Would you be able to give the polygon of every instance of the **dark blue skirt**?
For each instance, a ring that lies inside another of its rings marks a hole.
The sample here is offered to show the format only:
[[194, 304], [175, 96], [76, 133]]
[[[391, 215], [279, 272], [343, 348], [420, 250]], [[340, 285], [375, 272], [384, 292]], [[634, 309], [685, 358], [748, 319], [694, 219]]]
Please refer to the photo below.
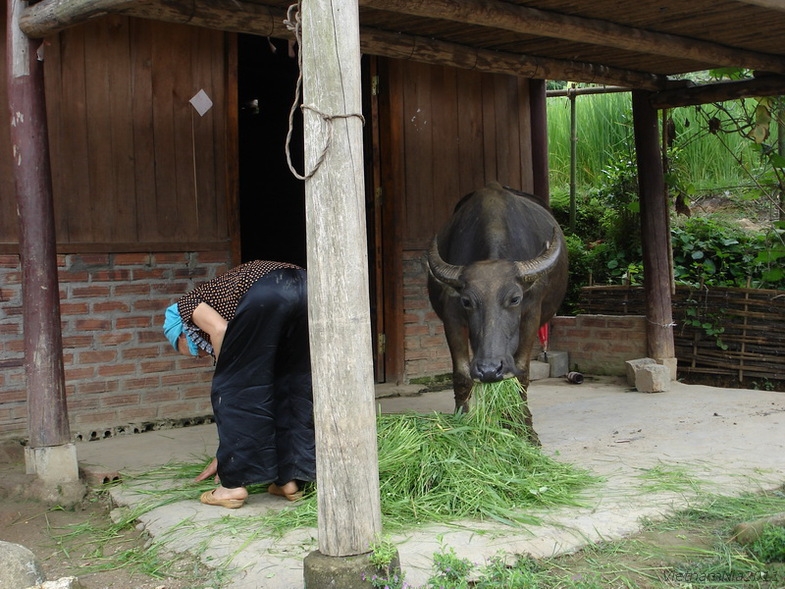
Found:
[[311, 372], [308, 335], [306, 273], [303, 269], [283, 268], [269, 273], [257, 281], [242, 298], [235, 316], [228, 324], [212, 383], [211, 399], [219, 438], [217, 454], [219, 477], [223, 486], [231, 488], [252, 484], [274, 482], [281, 485], [293, 480], [315, 481], [315, 447]]

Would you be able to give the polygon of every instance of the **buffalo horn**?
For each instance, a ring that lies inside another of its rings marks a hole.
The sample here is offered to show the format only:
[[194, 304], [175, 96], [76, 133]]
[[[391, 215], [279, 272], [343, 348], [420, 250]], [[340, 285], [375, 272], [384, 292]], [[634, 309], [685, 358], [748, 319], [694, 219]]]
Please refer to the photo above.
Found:
[[434, 237], [427, 256], [428, 263], [430, 271], [434, 278], [440, 282], [445, 283], [458, 289], [461, 285], [460, 276], [463, 270], [463, 266], [458, 266], [447, 263], [441, 257], [438, 250], [438, 239]]
[[559, 259], [561, 244], [557, 234], [557, 229], [554, 227], [552, 238], [550, 243], [546, 243], [546, 248], [544, 252], [537, 257], [530, 260], [515, 262], [519, 275], [524, 282], [534, 282], [551, 269], [551, 268]]

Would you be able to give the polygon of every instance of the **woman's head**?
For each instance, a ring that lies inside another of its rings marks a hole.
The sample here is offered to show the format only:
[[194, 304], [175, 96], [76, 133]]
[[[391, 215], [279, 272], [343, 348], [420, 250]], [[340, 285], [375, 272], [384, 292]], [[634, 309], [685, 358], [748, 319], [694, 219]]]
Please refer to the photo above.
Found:
[[176, 303], [167, 308], [165, 312], [165, 318], [163, 326], [163, 330], [166, 337], [174, 349], [185, 355], [198, 356], [198, 348], [188, 335], [186, 331]]

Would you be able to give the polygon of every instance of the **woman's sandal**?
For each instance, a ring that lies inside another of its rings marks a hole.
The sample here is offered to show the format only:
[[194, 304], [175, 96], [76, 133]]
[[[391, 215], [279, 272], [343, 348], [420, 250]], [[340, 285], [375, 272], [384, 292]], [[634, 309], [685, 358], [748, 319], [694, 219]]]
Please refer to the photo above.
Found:
[[274, 483], [270, 483], [268, 487], [268, 493], [273, 495], [285, 497], [288, 501], [297, 501], [303, 497], [303, 492], [300, 490], [294, 493], [285, 493], [281, 487]]
[[236, 509], [241, 507], [245, 504], [245, 499], [220, 499], [214, 496], [213, 491], [205, 491], [200, 497], [200, 502], [207, 505], [220, 506], [229, 509]]

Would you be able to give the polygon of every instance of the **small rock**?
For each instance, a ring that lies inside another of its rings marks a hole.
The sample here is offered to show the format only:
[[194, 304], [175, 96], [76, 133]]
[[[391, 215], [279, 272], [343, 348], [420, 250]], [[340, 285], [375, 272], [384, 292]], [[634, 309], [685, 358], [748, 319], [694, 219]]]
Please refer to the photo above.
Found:
[[753, 544], [762, 534], [764, 527], [771, 525], [785, 527], [785, 513], [780, 513], [769, 517], [756, 520], [749, 522], [744, 522], [737, 525], [733, 530], [731, 538], [740, 544], [745, 545]]
[[63, 577], [59, 579], [51, 581], [47, 581], [39, 585], [36, 585], [27, 589], [83, 589], [83, 587], [80, 583], [77, 577]]
[[32, 551], [21, 545], [0, 540], [0, 587], [17, 588], [26, 588], [44, 582], [46, 578], [43, 570]]

